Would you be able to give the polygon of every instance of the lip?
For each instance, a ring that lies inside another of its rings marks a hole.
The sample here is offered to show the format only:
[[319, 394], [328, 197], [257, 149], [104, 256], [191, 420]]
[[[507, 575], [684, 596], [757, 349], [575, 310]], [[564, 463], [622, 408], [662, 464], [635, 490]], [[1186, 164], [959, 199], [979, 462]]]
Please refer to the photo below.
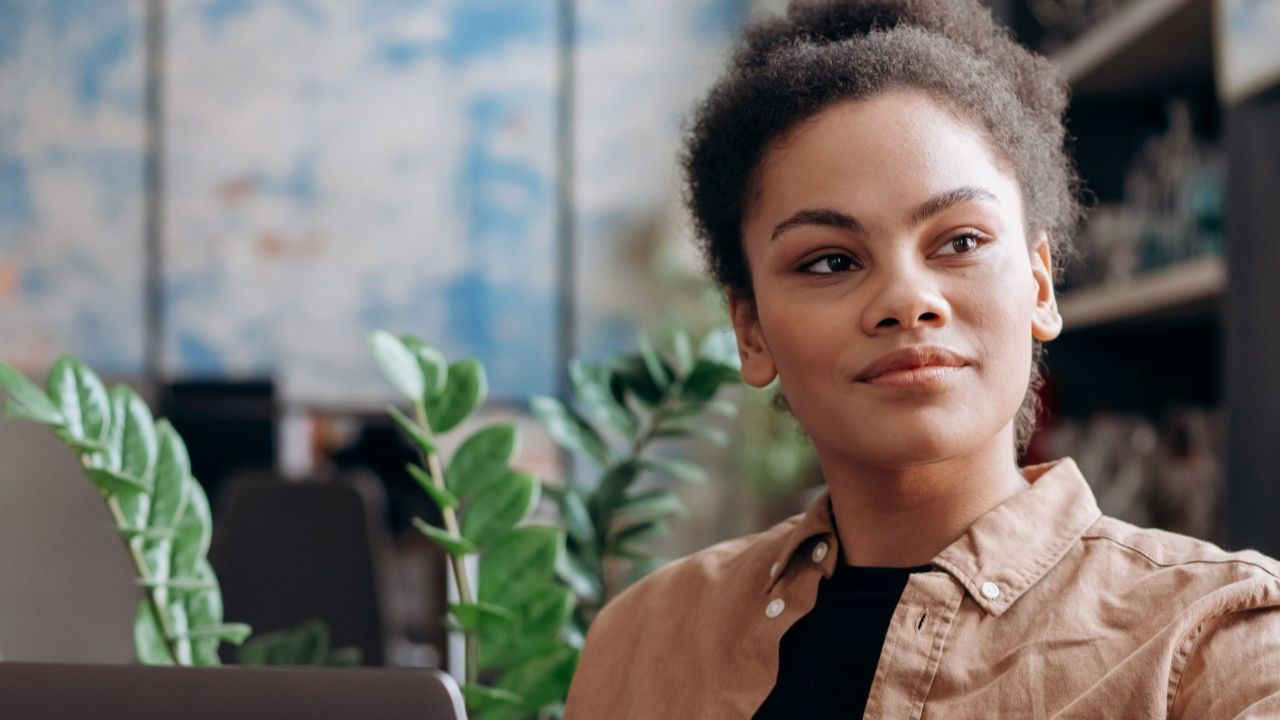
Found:
[[864, 368], [855, 378], [859, 382], [892, 384], [915, 383], [944, 379], [970, 363], [965, 357], [944, 347], [929, 345], [914, 345], [894, 350], [879, 357]]

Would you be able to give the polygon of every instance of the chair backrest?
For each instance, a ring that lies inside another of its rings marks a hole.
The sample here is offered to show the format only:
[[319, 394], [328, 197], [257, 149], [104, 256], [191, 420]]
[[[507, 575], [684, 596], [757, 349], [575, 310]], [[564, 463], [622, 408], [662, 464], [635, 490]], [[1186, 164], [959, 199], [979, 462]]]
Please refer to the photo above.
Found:
[[226, 485], [215, 519], [214, 541], [209, 558], [219, 576], [226, 619], [250, 624], [256, 633], [291, 628], [314, 617], [327, 621], [334, 645], [359, 647], [366, 665], [382, 665], [385, 661], [385, 630], [382, 568], [386, 546], [377, 540], [378, 528], [369, 507], [367, 486], [358, 491], [351, 483], [298, 482], [233, 477]]
[[136, 720], [140, 718], [172, 718], [184, 720], [224, 720], [238, 717], [283, 720], [346, 720], [350, 718], [376, 718], [388, 720], [466, 720], [465, 708], [456, 681], [438, 669], [307, 669], [191, 668], [114, 665], [78, 665], [0, 662], [0, 717], [42, 720], [89, 717], [101, 720]]

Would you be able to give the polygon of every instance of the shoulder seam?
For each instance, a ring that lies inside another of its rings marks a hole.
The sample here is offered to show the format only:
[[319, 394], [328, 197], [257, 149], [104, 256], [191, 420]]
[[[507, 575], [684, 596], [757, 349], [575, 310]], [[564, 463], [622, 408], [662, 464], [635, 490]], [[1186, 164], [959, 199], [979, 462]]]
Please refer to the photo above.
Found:
[[1112, 536], [1105, 534], [1089, 534], [1082, 536], [1081, 540], [1103, 540], [1108, 541], [1128, 550], [1142, 557], [1152, 564], [1158, 567], [1172, 567], [1193, 564], [1210, 564], [1215, 565], [1238, 564], [1251, 566], [1262, 571], [1272, 578], [1280, 580], [1280, 575], [1270, 568], [1247, 558], [1229, 557], [1218, 559], [1194, 558], [1179, 561], [1174, 563], [1160, 562], [1143, 550]]

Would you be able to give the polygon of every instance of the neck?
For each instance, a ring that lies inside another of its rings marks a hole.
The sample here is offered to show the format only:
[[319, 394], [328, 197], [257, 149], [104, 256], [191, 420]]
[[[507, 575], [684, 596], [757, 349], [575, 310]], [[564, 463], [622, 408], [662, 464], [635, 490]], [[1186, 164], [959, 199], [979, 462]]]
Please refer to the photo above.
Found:
[[1013, 458], [1005, 433], [1000, 434], [997, 441], [971, 454], [915, 466], [888, 468], [874, 467], [839, 456], [825, 456], [819, 449], [819, 458], [827, 481], [844, 563], [865, 566], [907, 567], [927, 564], [951, 543], [960, 537], [973, 521], [1029, 485]]

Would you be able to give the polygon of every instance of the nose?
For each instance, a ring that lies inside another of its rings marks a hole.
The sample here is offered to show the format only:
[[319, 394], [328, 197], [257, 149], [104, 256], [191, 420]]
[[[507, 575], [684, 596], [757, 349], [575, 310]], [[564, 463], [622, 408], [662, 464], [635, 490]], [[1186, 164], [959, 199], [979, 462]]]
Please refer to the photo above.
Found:
[[868, 289], [873, 293], [862, 315], [863, 331], [869, 335], [875, 335], [890, 332], [896, 327], [911, 330], [927, 326], [942, 327], [950, 321], [950, 308], [926, 269], [918, 267], [910, 260], [902, 260], [872, 270]]

